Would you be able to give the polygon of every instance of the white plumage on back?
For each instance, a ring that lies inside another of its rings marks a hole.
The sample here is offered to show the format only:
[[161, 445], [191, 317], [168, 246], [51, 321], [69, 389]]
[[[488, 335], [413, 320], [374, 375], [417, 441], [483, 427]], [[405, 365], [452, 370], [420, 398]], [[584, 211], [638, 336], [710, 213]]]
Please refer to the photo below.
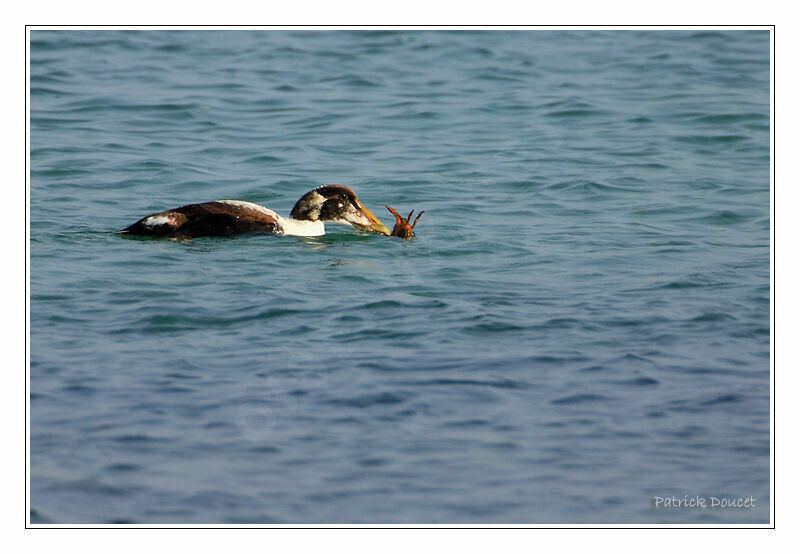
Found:
[[280, 217], [276, 212], [263, 206], [253, 203], [244, 201], [234, 200], [220, 200], [216, 202], [221, 203], [253, 210], [268, 215], [278, 218]]

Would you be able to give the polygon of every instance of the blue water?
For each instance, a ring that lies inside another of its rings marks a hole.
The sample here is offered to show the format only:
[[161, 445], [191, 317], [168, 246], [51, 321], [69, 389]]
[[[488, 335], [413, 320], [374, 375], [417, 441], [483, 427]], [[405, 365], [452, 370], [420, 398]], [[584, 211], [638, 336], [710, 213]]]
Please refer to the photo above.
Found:
[[[766, 523], [770, 507], [769, 34], [765, 31], [604, 31], [392, 32], [298, 31], [32, 31], [30, 47], [30, 518], [40, 523]], [[394, 221], [382, 205], [425, 211], [412, 242], [334, 227], [322, 238], [252, 236], [184, 241], [133, 240], [112, 233], [147, 214], [191, 202], [230, 198], [258, 202], [286, 215], [303, 192], [323, 183], [347, 183], [387, 225]], [[663, 509], [653, 498], [673, 496], [754, 497], [755, 508]]]

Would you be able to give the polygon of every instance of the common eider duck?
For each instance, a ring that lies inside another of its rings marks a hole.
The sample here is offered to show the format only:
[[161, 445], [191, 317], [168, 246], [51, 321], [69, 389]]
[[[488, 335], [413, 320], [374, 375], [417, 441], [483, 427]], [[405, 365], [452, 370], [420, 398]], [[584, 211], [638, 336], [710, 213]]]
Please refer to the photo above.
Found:
[[360, 202], [351, 188], [341, 185], [324, 185], [309, 191], [298, 200], [287, 219], [272, 210], [254, 203], [235, 200], [223, 200], [186, 205], [146, 216], [118, 233], [136, 235], [170, 238], [189, 238], [209, 236], [230, 236], [249, 233], [264, 233], [310, 237], [325, 235], [325, 221], [346, 224], [362, 230], [390, 235], [390, 230]]

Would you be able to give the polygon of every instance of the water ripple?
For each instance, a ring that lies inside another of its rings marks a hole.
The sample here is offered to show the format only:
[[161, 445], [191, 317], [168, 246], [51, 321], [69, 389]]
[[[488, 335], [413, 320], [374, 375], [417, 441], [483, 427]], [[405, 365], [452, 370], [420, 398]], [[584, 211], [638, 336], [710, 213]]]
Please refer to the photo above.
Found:
[[[761, 524], [769, 520], [770, 228], [769, 33], [762, 31], [386, 31], [373, 31], [38, 31], [31, 31], [30, 96], [30, 490], [32, 523], [412, 523]], [[322, 183], [350, 184], [366, 207], [389, 224], [385, 203], [401, 211], [426, 210], [412, 242], [331, 226], [321, 238], [254, 236], [173, 241], [126, 239], [112, 232], [155, 210], [229, 197], [258, 202], [286, 215], [301, 195]], [[750, 511], [659, 511], [649, 504], [653, 496], [675, 493], [755, 495], [759, 507]]]

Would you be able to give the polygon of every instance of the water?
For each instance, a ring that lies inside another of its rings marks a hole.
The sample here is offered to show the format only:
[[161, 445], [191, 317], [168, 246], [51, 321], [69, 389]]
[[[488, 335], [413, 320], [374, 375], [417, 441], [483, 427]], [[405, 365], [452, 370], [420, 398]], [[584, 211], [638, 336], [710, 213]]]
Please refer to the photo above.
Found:
[[[30, 348], [30, 489], [32, 523], [760, 523], [769, 522], [769, 35], [767, 31], [296, 32], [36, 31], [31, 33]], [[322, 183], [347, 183], [386, 224], [394, 221], [382, 205], [425, 211], [414, 242], [334, 228], [322, 238], [254, 236], [184, 242], [127, 239], [112, 233], [148, 213], [191, 202], [232, 198], [261, 203], [285, 214], [305, 191]], [[653, 498], [673, 496], [755, 497], [748, 509], [663, 509]]]

